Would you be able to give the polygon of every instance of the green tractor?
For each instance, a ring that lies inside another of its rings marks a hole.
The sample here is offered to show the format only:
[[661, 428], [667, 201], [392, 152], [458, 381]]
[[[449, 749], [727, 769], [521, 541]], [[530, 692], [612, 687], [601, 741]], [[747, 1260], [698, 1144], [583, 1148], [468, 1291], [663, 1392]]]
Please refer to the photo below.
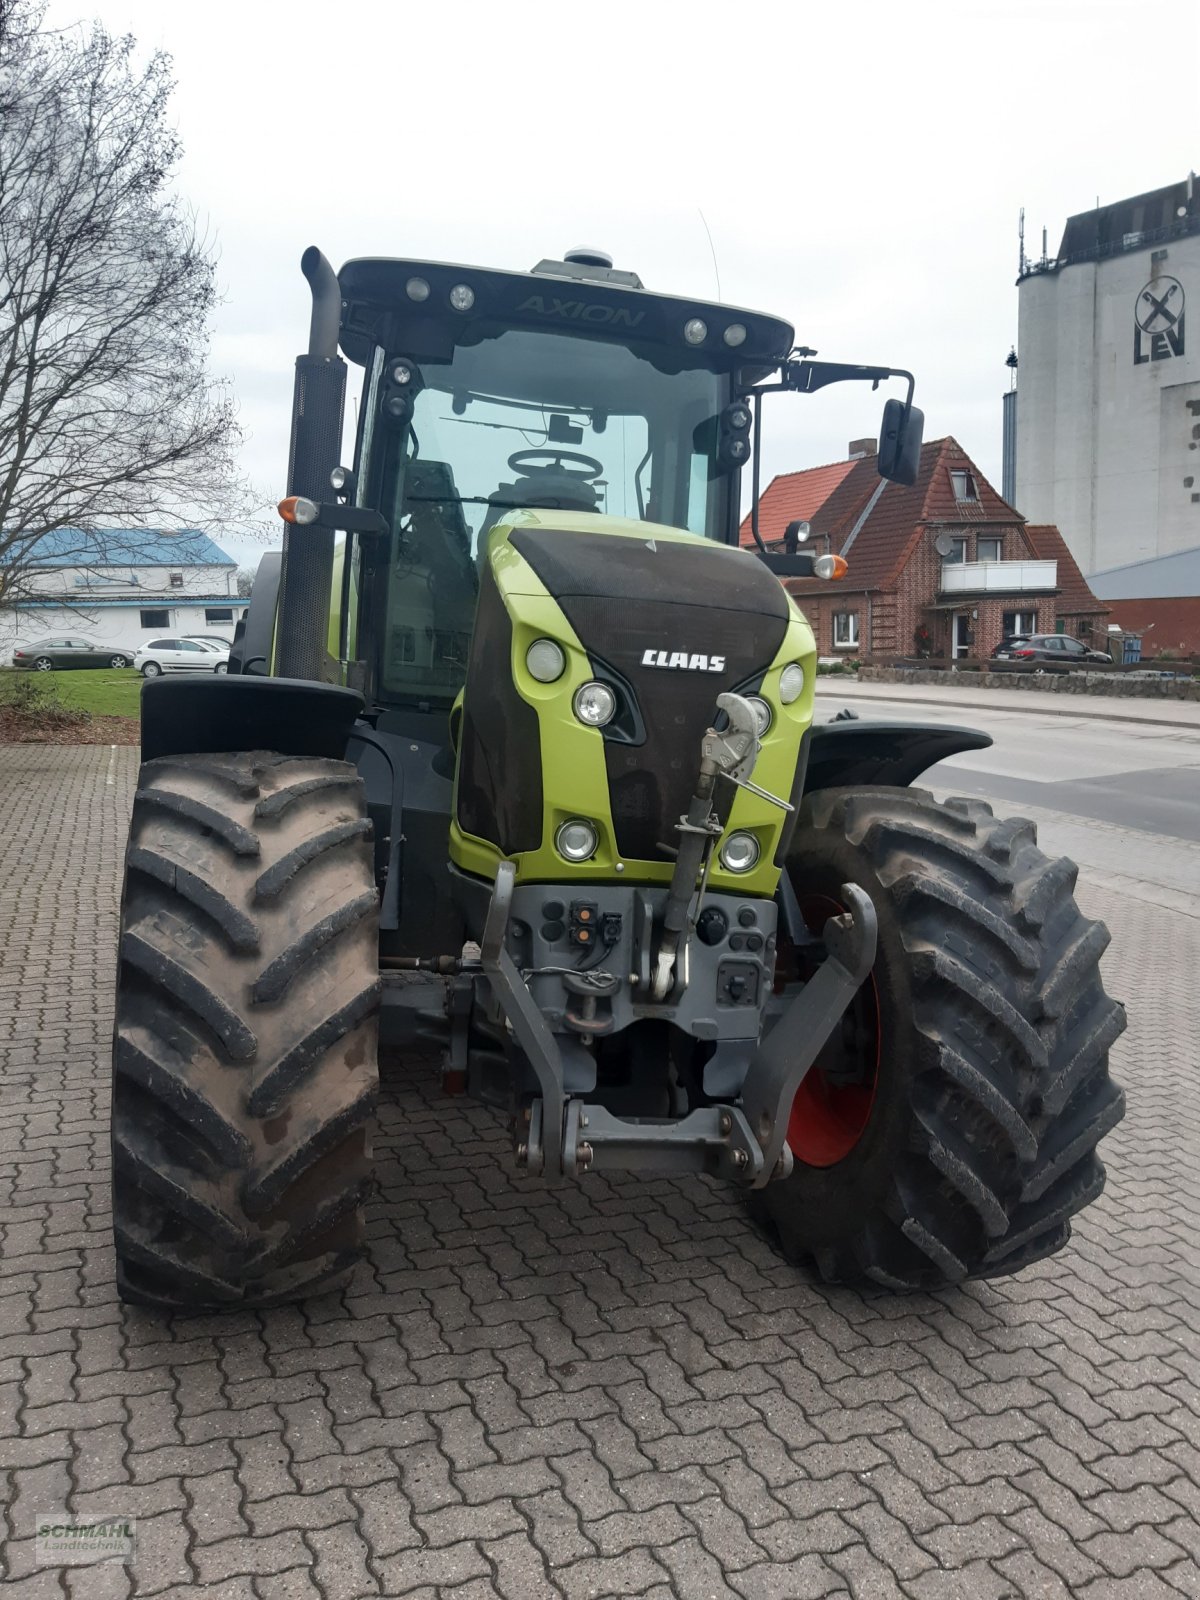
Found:
[[[555, 1183], [610, 1169], [713, 1175], [743, 1189], [787, 1257], [831, 1279], [916, 1288], [1012, 1272], [1057, 1250], [1104, 1182], [1096, 1144], [1124, 1110], [1107, 1057], [1125, 1022], [1098, 975], [1108, 933], [1075, 907], [1073, 864], [1040, 854], [1031, 824], [909, 786], [935, 761], [991, 742], [981, 733], [914, 722], [814, 721], [815, 638], [780, 577], [840, 575], [843, 558], [758, 537], [758, 449], [765, 396], [851, 380], [907, 384], [885, 407], [877, 463], [884, 479], [915, 481], [923, 426], [909, 373], [817, 362], [779, 318], [654, 293], [593, 250], [520, 273], [395, 259], [351, 260], [338, 275], [315, 248], [301, 262], [313, 295], [309, 351], [297, 361], [284, 552], [263, 559], [227, 675], [147, 682], [122, 913], [113, 1078], [114, 1216], [120, 1292], [128, 1302], [192, 1310], [271, 1305], [338, 1288], [361, 1257], [379, 1048], [442, 1059], [444, 1089], [470, 1095], [508, 1116], [516, 1165]], [[341, 465], [346, 362], [364, 370], [352, 469]], [[754, 547], [738, 546], [743, 471], [749, 467]]]

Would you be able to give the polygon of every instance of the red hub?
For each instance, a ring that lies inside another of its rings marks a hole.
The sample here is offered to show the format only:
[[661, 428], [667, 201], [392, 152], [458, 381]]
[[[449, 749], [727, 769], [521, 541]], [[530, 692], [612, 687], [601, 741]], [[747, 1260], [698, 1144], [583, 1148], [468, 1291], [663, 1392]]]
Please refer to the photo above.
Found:
[[[881, 1035], [878, 991], [874, 972], [861, 987], [797, 1091], [790, 1114], [787, 1141], [796, 1161], [812, 1167], [827, 1168], [845, 1159], [857, 1145], [868, 1125], [875, 1099], [881, 1062]], [[800, 909], [809, 931], [819, 936], [828, 918], [842, 913], [846, 908], [828, 896], [811, 896], [800, 900]], [[806, 958], [806, 951], [797, 951], [795, 975], [807, 980], [815, 973], [818, 963]]]

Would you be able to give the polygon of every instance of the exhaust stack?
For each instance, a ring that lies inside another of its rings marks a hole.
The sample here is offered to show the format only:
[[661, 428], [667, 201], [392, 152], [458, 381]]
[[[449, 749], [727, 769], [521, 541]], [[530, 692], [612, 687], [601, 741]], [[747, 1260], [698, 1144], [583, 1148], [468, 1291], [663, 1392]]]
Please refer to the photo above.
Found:
[[[319, 503], [329, 496], [330, 472], [340, 462], [346, 368], [337, 351], [341, 299], [337, 276], [320, 250], [310, 246], [301, 258], [301, 269], [311, 288], [312, 304], [308, 353], [297, 357], [286, 494], [303, 496]], [[275, 671], [277, 676], [320, 681], [325, 675], [334, 553], [334, 531], [285, 524], [278, 618]]]

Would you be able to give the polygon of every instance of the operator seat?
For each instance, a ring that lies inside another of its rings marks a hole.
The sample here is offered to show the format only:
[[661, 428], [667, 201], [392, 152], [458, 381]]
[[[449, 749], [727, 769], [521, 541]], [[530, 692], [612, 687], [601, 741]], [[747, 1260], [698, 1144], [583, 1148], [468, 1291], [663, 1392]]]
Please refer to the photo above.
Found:
[[487, 536], [506, 511], [515, 508], [559, 509], [575, 511], [599, 512], [599, 493], [591, 483], [581, 480], [580, 475], [563, 470], [546, 469], [527, 476], [517, 476], [513, 482], [500, 484], [488, 498], [488, 506], [478, 536], [477, 559], [481, 559], [486, 548]]

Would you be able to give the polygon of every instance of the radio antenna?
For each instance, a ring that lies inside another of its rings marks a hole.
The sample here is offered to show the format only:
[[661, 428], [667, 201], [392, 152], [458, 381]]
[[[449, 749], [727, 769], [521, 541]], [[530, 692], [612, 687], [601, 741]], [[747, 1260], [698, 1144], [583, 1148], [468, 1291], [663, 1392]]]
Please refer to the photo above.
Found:
[[716, 283], [718, 303], [722, 300], [721, 286], [716, 254], [711, 233], [702, 208], [697, 207], [699, 212], [709, 243]]

